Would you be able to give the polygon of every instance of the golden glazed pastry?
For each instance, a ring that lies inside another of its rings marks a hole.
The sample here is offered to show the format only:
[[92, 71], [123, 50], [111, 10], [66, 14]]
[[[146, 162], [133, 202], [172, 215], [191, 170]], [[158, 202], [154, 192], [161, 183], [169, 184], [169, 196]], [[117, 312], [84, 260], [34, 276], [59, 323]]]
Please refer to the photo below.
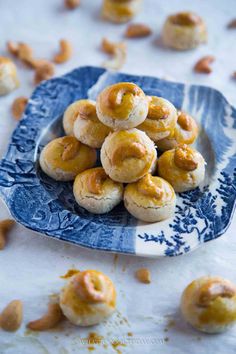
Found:
[[8, 94], [19, 86], [19, 83], [17, 75], [17, 70], [15, 65], [12, 60], [6, 57], [4, 57], [0, 56], [0, 96]]
[[136, 128], [144, 131], [154, 142], [156, 142], [169, 136], [174, 129], [177, 121], [177, 111], [175, 107], [167, 100], [163, 98], [155, 96], [150, 96], [148, 115], [144, 122]]
[[148, 100], [141, 88], [139, 88], [136, 84], [125, 82], [122, 82], [109, 86], [102, 91], [99, 95], [97, 99], [97, 106], [96, 104], [98, 119], [104, 124], [110, 127], [115, 130], [129, 129], [137, 126], [142, 123], [145, 119], [147, 115], [148, 111]]
[[236, 286], [229, 281], [219, 277], [204, 276], [195, 280], [187, 286], [182, 295], [181, 302], [181, 310], [185, 320], [198, 330], [209, 333], [219, 333], [224, 331], [233, 326], [236, 322]]
[[196, 139], [198, 135], [198, 128], [197, 124], [193, 118], [191, 116], [184, 112], [180, 111], [178, 111], [178, 116], [177, 123], [171, 134], [167, 137], [163, 139], [158, 141], [157, 145], [159, 150], [164, 151], [169, 150], [174, 148], [178, 145], [181, 144], [185, 144], [189, 145], [193, 144]]
[[139, 182], [129, 184], [126, 186], [124, 196], [124, 203], [127, 210], [134, 216], [138, 219], [143, 221], [150, 222], [157, 222], [171, 217], [174, 213], [176, 202], [176, 196], [174, 190], [170, 184], [162, 178], [154, 176], [148, 174], [138, 181]]
[[68, 283], [62, 290], [60, 296], [60, 306], [64, 314], [68, 319], [72, 323], [79, 326], [91, 326], [99, 323], [109, 316], [115, 311], [116, 303], [116, 293], [115, 288], [111, 280], [101, 272], [94, 270], [86, 270], [71, 277]]
[[182, 12], [170, 16], [167, 18], [163, 28], [162, 35], [164, 44], [169, 47], [179, 50], [186, 50], [194, 48], [207, 41], [207, 31], [206, 26], [204, 22], [201, 17], [194, 13], [190, 12]]
[[73, 191], [76, 201], [79, 205], [83, 207], [90, 212], [96, 214], [101, 214], [106, 213], [110, 211], [117, 205], [121, 202], [123, 195], [123, 185], [110, 179], [101, 166], [96, 168], [90, 169], [78, 174], [74, 182]]
[[102, 145], [106, 137], [111, 131], [111, 129], [103, 124], [98, 118], [96, 112], [96, 106], [94, 101], [88, 100], [81, 100], [77, 101], [77, 105], [78, 113], [74, 123], [73, 129], [74, 135], [78, 140], [87, 145], [94, 148], [100, 148]]
[[135, 128], [133, 129], [120, 131], [112, 133], [106, 138], [101, 150], [101, 163], [107, 175], [112, 179], [118, 182], [129, 183], [135, 182], [144, 176], [144, 175], [153, 170], [153, 166], [156, 162], [157, 154], [153, 141], [143, 132]]
[[59, 138], [55, 139], [46, 145], [43, 149], [40, 155], [40, 165], [42, 169], [47, 175], [56, 180], [61, 181], [69, 181], [74, 179], [77, 174], [85, 170], [94, 166], [96, 162], [96, 150], [89, 147], [85, 145], [78, 141], [75, 137], [69, 136]]
[[128, 21], [132, 19], [137, 13], [140, 9], [140, 7], [142, 0], [103, 0], [102, 13], [103, 18], [104, 18], [109, 21], [117, 23], [123, 23]]
[[158, 161], [158, 175], [167, 180], [173, 187], [176, 192], [182, 192], [190, 190], [196, 188], [204, 180], [205, 172], [205, 161], [201, 154], [187, 145], [180, 145], [174, 149], [164, 152], [161, 156]]

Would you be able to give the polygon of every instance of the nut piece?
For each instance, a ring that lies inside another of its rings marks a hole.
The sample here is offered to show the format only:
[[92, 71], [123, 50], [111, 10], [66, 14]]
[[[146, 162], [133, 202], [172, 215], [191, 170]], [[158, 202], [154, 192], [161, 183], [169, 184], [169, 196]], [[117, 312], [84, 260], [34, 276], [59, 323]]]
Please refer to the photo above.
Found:
[[60, 307], [58, 303], [49, 303], [48, 305], [48, 309], [47, 313], [43, 315], [40, 319], [33, 321], [32, 321], [27, 324], [27, 328], [28, 328], [33, 331], [44, 331], [56, 327], [59, 322], [63, 319], [63, 314]]
[[196, 169], [198, 165], [198, 163], [199, 162], [195, 161], [192, 151], [193, 150], [186, 145], [181, 145], [183, 146], [180, 146], [175, 149], [174, 160], [175, 164], [180, 168], [187, 171], [192, 171]]
[[214, 62], [215, 58], [212, 56], [205, 56], [196, 63], [194, 67], [195, 72], [209, 74], [212, 72], [212, 68], [210, 66], [211, 63]]
[[138, 186], [138, 191], [144, 195], [153, 198], [160, 199], [163, 195], [163, 190], [155, 185], [155, 184], [152, 180], [152, 176], [149, 174], [148, 174], [145, 176], [139, 181]]
[[50, 79], [54, 74], [55, 71], [54, 66], [51, 62], [44, 60], [40, 60], [37, 64], [35, 72], [35, 76], [34, 78], [35, 84], [39, 84], [41, 81]]
[[11, 54], [15, 56], [18, 56], [19, 48], [18, 44], [17, 44], [12, 41], [8, 41], [7, 44], [7, 49], [9, 52]]
[[80, 0], [64, 0], [65, 6], [69, 9], [73, 9], [77, 8], [80, 4]]
[[6, 243], [6, 239], [8, 232], [12, 229], [15, 224], [15, 221], [10, 219], [0, 220], [0, 250], [4, 249]]
[[212, 301], [213, 301], [218, 297], [224, 297], [231, 298], [236, 295], [235, 294], [235, 287], [231, 286], [231, 284], [225, 284], [219, 281], [214, 281], [216, 282], [210, 282], [206, 284], [205, 284], [200, 288], [198, 302], [197, 300], [197, 305], [201, 307], [205, 307], [209, 306]]
[[236, 29], [236, 19], [234, 19], [230, 21], [227, 26], [228, 29]]
[[234, 73], [233, 71], [232, 78], [235, 79], [236, 79], [236, 70]]
[[17, 330], [20, 326], [22, 322], [23, 314], [23, 305], [21, 301], [19, 300], [12, 300], [6, 307], [2, 312], [0, 318], [0, 326], [3, 330], [12, 332]]
[[13, 101], [11, 109], [13, 117], [17, 120], [19, 120], [22, 116], [28, 101], [28, 98], [22, 96], [17, 98]]
[[63, 63], [67, 61], [71, 58], [73, 50], [71, 44], [68, 40], [63, 39], [61, 40], [60, 41], [60, 52], [56, 55], [54, 57], [53, 61], [58, 64]]
[[[62, 154], [62, 159], [63, 161], [67, 161], [72, 159], [76, 156], [78, 152], [80, 147], [80, 143], [79, 141], [75, 139], [72, 141], [71, 142], [71, 137], [64, 137], [63, 143], [64, 150]], [[65, 142], [68, 140], [68, 143]], [[67, 139], [68, 138], [70, 139]]]
[[181, 128], [187, 131], [191, 131], [192, 127], [191, 120], [188, 114], [185, 113], [181, 111], [178, 112], [178, 117], [177, 121]]
[[148, 284], [151, 283], [151, 276], [150, 271], [146, 268], [142, 268], [138, 269], [135, 273], [136, 278], [142, 283]]
[[156, 104], [150, 103], [149, 106], [148, 115], [148, 119], [158, 120], [161, 119], [167, 119], [169, 117], [170, 113], [170, 111], [168, 107], [158, 106]]
[[125, 37], [130, 38], [137, 38], [146, 37], [150, 35], [151, 35], [152, 31], [151, 31], [150, 27], [144, 24], [130, 24], [127, 28], [125, 33]]
[[117, 148], [114, 152], [111, 158], [111, 161], [112, 165], [116, 165], [117, 164], [122, 163], [122, 161], [128, 158], [135, 158], [139, 159], [145, 156], [146, 152], [146, 148], [142, 144], [137, 142], [134, 142], [128, 145], [123, 145]]
[[105, 172], [103, 168], [96, 168], [90, 175], [88, 179], [87, 185], [88, 189], [89, 192], [95, 194], [101, 194], [102, 192], [102, 185], [103, 183], [108, 177]]
[[126, 44], [123, 42], [117, 43], [111, 42], [107, 39], [103, 39], [102, 42], [101, 46], [101, 50], [106, 53], [113, 56], [111, 59], [103, 63], [103, 66], [108, 69], [114, 70], [118, 70], [124, 65], [126, 60], [127, 52]]

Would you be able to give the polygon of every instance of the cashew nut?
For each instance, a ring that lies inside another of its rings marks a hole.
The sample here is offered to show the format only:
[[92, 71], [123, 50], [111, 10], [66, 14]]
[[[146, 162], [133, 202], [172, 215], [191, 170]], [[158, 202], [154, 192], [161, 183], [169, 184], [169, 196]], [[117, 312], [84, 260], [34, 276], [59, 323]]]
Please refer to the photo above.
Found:
[[89, 118], [97, 117], [96, 110], [96, 108], [95, 104], [91, 103], [87, 101], [88, 102], [82, 103], [82, 101], [78, 108], [78, 114], [81, 119], [91, 119]]
[[105, 172], [103, 168], [96, 168], [90, 175], [87, 182], [88, 190], [90, 193], [97, 194], [101, 194], [102, 192], [102, 185], [103, 183], [108, 177]]
[[63, 314], [61, 309], [58, 303], [49, 303], [47, 313], [43, 315], [40, 319], [33, 321], [32, 321], [27, 324], [27, 328], [28, 328], [33, 331], [43, 331], [54, 328], [63, 318]]
[[170, 111], [168, 107], [160, 106], [158, 106], [150, 102], [149, 106], [148, 115], [148, 119], [158, 120], [161, 119], [167, 119], [170, 113]]
[[35, 84], [39, 84], [41, 81], [50, 79], [54, 74], [55, 71], [54, 66], [52, 63], [46, 60], [39, 60], [38, 62], [33, 65], [36, 65], [35, 76], [34, 78]]
[[19, 300], [13, 300], [8, 304], [2, 312], [0, 316], [0, 327], [6, 331], [8, 331], [12, 332], [17, 330], [20, 326], [22, 322], [23, 314], [23, 306], [21, 301]]
[[149, 174], [148, 174], [142, 178], [138, 183], [138, 191], [144, 195], [153, 198], [160, 199], [163, 195], [163, 190], [155, 184], [152, 180], [152, 176]]
[[10, 219], [8, 219], [0, 221], [0, 250], [4, 249], [6, 242], [6, 238], [8, 234], [8, 232], [12, 229], [15, 224], [15, 221]]
[[149, 36], [152, 32], [149, 26], [148, 26], [144, 24], [130, 24], [127, 28], [125, 33], [125, 37], [130, 38], [136, 38], [145, 37]]
[[18, 44], [13, 42], [14, 41], [8, 41], [7, 44], [7, 49], [9, 52], [11, 54], [15, 56], [18, 56], [19, 48]]
[[141, 94], [142, 92], [140, 88], [136, 85], [131, 83], [120, 83], [113, 86], [111, 86], [109, 91], [108, 92], [108, 102], [110, 107], [115, 109], [115, 108], [123, 103], [124, 94], [125, 95], [129, 94], [132, 96], [137, 96]]
[[80, 0], [65, 0], [64, 2], [66, 7], [69, 9], [73, 9], [77, 8], [80, 4]]
[[71, 58], [73, 50], [72, 47], [71, 43], [67, 40], [64, 39], [60, 40], [60, 52], [56, 55], [54, 57], [53, 61], [58, 64], [63, 63], [67, 61]]
[[77, 154], [79, 150], [80, 146], [80, 142], [75, 138], [69, 137], [71, 136], [67, 136], [62, 139], [61, 144], [63, 145], [64, 149], [64, 150], [61, 157], [63, 161], [67, 161], [73, 159]]
[[175, 149], [174, 158], [175, 165], [182, 169], [188, 171], [192, 171], [196, 169], [198, 165], [198, 163], [194, 157], [192, 149], [190, 148], [186, 145], [181, 145], [183, 146], [179, 146]]
[[235, 29], [236, 27], [236, 18], [232, 20], [228, 23], [227, 28], [231, 29]]
[[221, 283], [220, 281], [216, 281], [205, 284], [202, 287], [199, 291], [199, 297], [197, 303], [198, 306], [202, 307], [206, 307], [213, 301], [218, 297], [222, 297], [231, 298], [236, 295], [236, 293], [235, 288], [234, 288], [228, 284]]
[[25, 110], [26, 105], [27, 105], [28, 100], [29, 99], [23, 96], [17, 98], [13, 101], [11, 109], [13, 117], [17, 120], [19, 120], [22, 116]]
[[195, 64], [194, 70], [199, 73], [203, 73], [210, 74], [212, 72], [212, 68], [210, 66], [211, 63], [214, 62], [215, 58], [212, 56], [206, 56], [201, 59]]
[[146, 153], [146, 149], [145, 146], [140, 143], [136, 142], [133, 142], [128, 145], [123, 145], [117, 148], [113, 153], [111, 160], [112, 165], [115, 165], [123, 162], [123, 160], [130, 158], [135, 158], [140, 159], [144, 157]]
[[180, 126], [182, 129], [187, 131], [191, 131], [192, 128], [191, 119], [188, 114], [185, 113], [181, 111], [179, 111], [178, 114], [178, 119], [177, 121]]
[[199, 24], [201, 21], [200, 17], [197, 15], [193, 13], [189, 12], [182, 12], [175, 15], [171, 16], [171, 22], [174, 24], [181, 26], [193, 26]]
[[142, 283], [148, 284], [151, 283], [151, 276], [150, 271], [146, 268], [142, 268], [138, 269], [135, 273], [136, 278]]
[[83, 301], [90, 302], [94, 303], [103, 302], [106, 300], [106, 294], [103, 275], [96, 272], [87, 270], [87, 271], [80, 272], [78, 275], [76, 275], [73, 281], [75, 289], [78, 295]]
[[107, 40], [108, 39], [103, 39], [102, 43], [101, 48], [105, 53], [112, 55], [111, 59], [104, 62], [103, 65], [105, 68], [113, 70], [119, 70], [124, 64], [126, 60], [127, 52], [126, 44], [122, 42], [118, 43], [113, 43]]

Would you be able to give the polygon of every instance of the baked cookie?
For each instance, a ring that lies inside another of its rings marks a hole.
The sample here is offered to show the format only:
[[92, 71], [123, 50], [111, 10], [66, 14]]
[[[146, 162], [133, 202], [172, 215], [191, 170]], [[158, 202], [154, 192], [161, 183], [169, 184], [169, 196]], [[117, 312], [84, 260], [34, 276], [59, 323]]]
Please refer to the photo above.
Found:
[[80, 272], [71, 277], [67, 285], [62, 290], [60, 294], [60, 306], [64, 314], [71, 323], [80, 326], [89, 326], [97, 324], [101, 322], [115, 311], [116, 303], [116, 290], [111, 280], [101, 272], [94, 270], [85, 270], [87, 271]]
[[141, 179], [137, 182], [126, 185], [124, 196], [124, 203], [127, 210], [134, 216], [138, 219], [143, 221], [150, 222], [157, 222], [171, 217], [174, 213], [176, 202], [176, 196], [174, 190], [170, 184], [162, 178], [154, 176], [147, 174]]
[[177, 123], [172, 131], [170, 135], [163, 139], [158, 141], [157, 145], [159, 150], [164, 151], [172, 149], [176, 147], [180, 144], [185, 144], [190, 145], [194, 143], [198, 135], [198, 127], [196, 122], [191, 116], [184, 112], [180, 111], [178, 111], [178, 116]]
[[174, 149], [164, 152], [161, 156], [158, 161], [158, 172], [159, 176], [167, 180], [173, 187], [176, 192], [182, 192], [194, 189], [204, 180], [205, 172], [205, 161], [201, 154], [187, 145], [180, 145]]
[[76, 201], [79, 205], [83, 207], [90, 212], [96, 214], [101, 214], [106, 213], [110, 211], [117, 205], [122, 201], [123, 193], [123, 185], [110, 179], [101, 166], [96, 168], [90, 169], [78, 174], [74, 182], [73, 191]]
[[142, 123], [145, 119], [147, 115], [148, 111], [148, 100], [141, 88], [139, 88], [136, 84], [132, 83], [125, 82], [121, 82], [107, 87], [101, 92], [97, 98], [97, 106], [96, 104], [98, 119], [104, 124], [110, 127], [115, 130], [119, 130], [128, 129], [135, 127]]
[[103, 0], [102, 13], [102, 17], [107, 20], [116, 23], [123, 23], [128, 21], [132, 19], [137, 13], [139, 11], [142, 0]]
[[131, 183], [136, 181], [152, 170], [156, 161], [157, 155], [154, 143], [144, 132], [134, 128], [134, 129], [119, 131], [110, 134], [105, 140], [101, 150], [101, 163], [107, 175], [115, 181], [123, 183]]
[[224, 331], [233, 326], [236, 322], [236, 286], [229, 281], [219, 277], [204, 276], [195, 280], [187, 286], [182, 295], [181, 302], [181, 310], [185, 320], [198, 330], [209, 333], [219, 333]]
[[155, 96], [149, 96], [149, 108], [147, 117], [143, 123], [136, 128], [142, 130], [155, 142], [156, 142], [169, 136], [173, 131], [177, 121], [177, 111], [175, 107], [167, 100], [163, 98]]
[[66, 118], [64, 124], [68, 123], [70, 122], [73, 126], [73, 134], [78, 140], [87, 145], [94, 148], [100, 148], [102, 145], [106, 137], [111, 131], [111, 129], [103, 124], [98, 118], [96, 112], [96, 105], [94, 101], [88, 100], [81, 100], [77, 102], [76, 108], [77, 112], [75, 120], [73, 117], [73, 112], [70, 120], [68, 113], [65, 117]]
[[13, 61], [9, 58], [0, 56], [0, 96], [8, 94], [19, 86], [19, 81], [17, 75], [17, 70], [15, 65]]
[[194, 13], [190, 12], [182, 12], [170, 16], [167, 18], [163, 28], [162, 35], [164, 44], [169, 47], [179, 50], [188, 50], [194, 48], [207, 41], [207, 31], [206, 26], [204, 22], [201, 17]]
[[47, 144], [43, 149], [40, 155], [39, 163], [42, 169], [47, 175], [54, 179], [58, 181], [69, 181], [74, 179], [77, 174], [85, 170], [94, 166], [96, 162], [96, 150], [89, 147], [79, 142], [75, 137], [69, 136], [59, 138], [55, 139]]

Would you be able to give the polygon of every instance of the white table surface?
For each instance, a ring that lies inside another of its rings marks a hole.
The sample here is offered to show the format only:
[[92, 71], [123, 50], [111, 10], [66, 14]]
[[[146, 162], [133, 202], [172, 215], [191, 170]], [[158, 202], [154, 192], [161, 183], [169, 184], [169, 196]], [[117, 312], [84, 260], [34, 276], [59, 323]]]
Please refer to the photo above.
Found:
[[[18, 225], [11, 234], [6, 249], [0, 253], [0, 309], [13, 299], [21, 299], [24, 303], [24, 323], [15, 334], [0, 331], [0, 354], [88, 353], [87, 345], [80, 339], [87, 336], [91, 330], [103, 335], [108, 346], [106, 350], [102, 345], [95, 345], [94, 353], [117, 353], [109, 343], [114, 339], [125, 342], [126, 346], [117, 348], [123, 353], [222, 353], [236, 353], [236, 327], [225, 334], [217, 335], [204, 335], [190, 328], [181, 318], [179, 311], [179, 300], [184, 287], [193, 279], [203, 275], [219, 275], [230, 279], [236, 283], [236, 245], [235, 238], [236, 218], [223, 237], [206, 244], [193, 253], [175, 258], [149, 259], [111, 254], [84, 249], [41, 236]], [[236, 82], [229, 78], [231, 73], [236, 70], [236, 30], [226, 30], [226, 25], [236, 14], [236, 0], [204, 0], [192, 1], [186, 0], [145, 0], [145, 10], [137, 17], [137, 21], [148, 23], [153, 29], [154, 35], [147, 39], [128, 41], [128, 59], [122, 71], [131, 73], [152, 75], [170, 78], [180, 81], [209, 85], [221, 90], [232, 104], [236, 105]], [[74, 44], [74, 57], [67, 63], [57, 67], [56, 75], [60, 75], [76, 67], [89, 64], [98, 66], [105, 60], [105, 55], [99, 51], [99, 45], [103, 36], [113, 40], [121, 40], [126, 25], [114, 25], [100, 21], [98, 11], [101, 1], [97, 0], [81, 0], [82, 6], [73, 12], [64, 9], [62, 0], [43, 0], [39, 1], [23, 0], [0, 1], [0, 55], [5, 55], [5, 40], [16, 40], [28, 42], [35, 51], [35, 55], [39, 57], [51, 58], [58, 48], [58, 39], [67, 38]], [[102, 270], [111, 277], [116, 285], [118, 293], [118, 312], [105, 323], [90, 329], [75, 328], [66, 324], [54, 331], [38, 334], [27, 333], [25, 326], [28, 321], [38, 318], [46, 309], [49, 295], [58, 292], [64, 282], [59, 277], [72, 267], [80, 269], [92, 268]], [[209, 43], [192, 52], [178, 53], [156, 46], [162, 24], [167, 14], [185, 9], [194, 10], [205, 18], [209, 29]], [[10, 114], [9, 108], [14, 98], [23, 95], [29, 96], [33, 89], [33, 72], [18, 63], [21, 84], [20, 88], [12, 94], [0, 99], [0, 157], [4, 152], [10, 135], [16, 124]], [[192, 68], [198, 58], [213, 53], [216, 58], [211, 75], [201, 75], [193, 73]], [[134, 271], [140, 267], [148, 267], [152, 274], [152, 281], [150, 285], [139, 284], [134, 277]], [[8, 216], [7, 208], [1, 202], [0, 219]], [[127, 337], [127, 332], [133, 332], [133, 338]], [[174, 320], [174, 324], [168, 327], [169, 320]]]

